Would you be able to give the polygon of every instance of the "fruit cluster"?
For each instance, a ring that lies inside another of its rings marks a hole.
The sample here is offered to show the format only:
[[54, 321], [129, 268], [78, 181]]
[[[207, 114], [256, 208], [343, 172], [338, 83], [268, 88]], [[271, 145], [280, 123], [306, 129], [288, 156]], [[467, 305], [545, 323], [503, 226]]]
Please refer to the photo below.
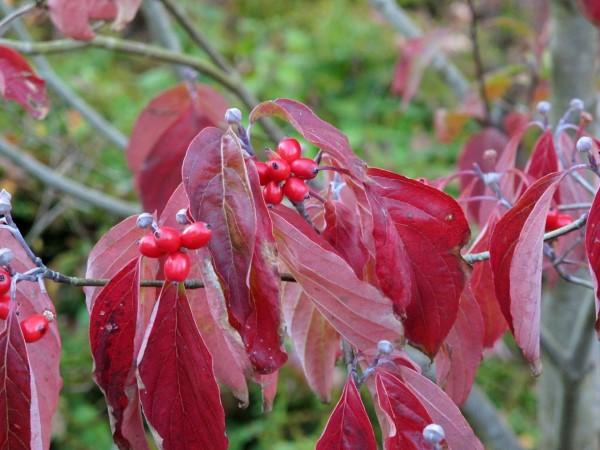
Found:
[[[48, 330], [50, 321], [54, 319], [54, 313], [45, 310], [44, 314], [34, 314], [20, 322], [21, 329], [25, 342], [30, 343], [36, 342], [42, 338]], [[12, 278], [8, 270], [4, 267], [0, 267], [0, 319], [5, 320], [8, 318], [10, 307], [10, 290]]]
[[188, 254], [184, 251], [185, 249], [196, 250], [205, 246], [210, 240], [212, 233], [208, 224], [201, 222], [195, 222], [186, 226], [181, 233], [176, 229], [168, 226], [156, 227], [153, 232], [142, 237], [139, 242], [139, 250], [142, 255], [152, 258], [158, 258], [167, 255], [164, 264], [164, 272], [166, 279], [170, 281], [183, 282], [189, 274], [190, 270], [190, 259]]
[[568, 214], [559, 213], [559, 212], [555, 210], [551, 210], [547, 215], [546, 219], [545, 230], [547, 232], [553, 231], [557, 229], [561, 228], [573, 222], [573, 218]]
[[301, 146], [297, 139], [291, 138], [285, 138], [279, 142], [276, 152], [271, 152], [268, 162], [255, 162], [263, 190], [263, 196], [266, 203], [270, 205], [277, 205], [283, 201], [284, 196], [294, 203], [300, 203], [309, 196], [309, 188], [306, 184], [306, 180], [315, 178], [319, 169], [318, 165], [313, 159], [301, 157]]

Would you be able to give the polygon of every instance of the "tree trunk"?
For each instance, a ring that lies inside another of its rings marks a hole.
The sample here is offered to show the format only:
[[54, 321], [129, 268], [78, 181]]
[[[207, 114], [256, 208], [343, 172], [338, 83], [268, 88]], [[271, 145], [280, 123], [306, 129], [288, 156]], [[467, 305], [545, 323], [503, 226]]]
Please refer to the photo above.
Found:
[[[600, 348], [593, 329], [593, 294], [587, 289], [561, 282], [557, 286], [548, 289], [542, 307], [542, 325], [547, 337], [561, 349], [567, 361], [560, 367], [545, 355], [543, 372], [538, 385], [540, 436], [539, 448], [547, 450], [600, 450], [600, 371], [597, 363], [600, 359]], [[595, 80], [599, 36], [596, 29], [579, 14], [572, 0], [552, 0], [552, 28], [551, 33], [553, 113], [554, 124], [567, 108], [572, 97], [584, 100], [587, 110], [596, 114], [597, 98]]]

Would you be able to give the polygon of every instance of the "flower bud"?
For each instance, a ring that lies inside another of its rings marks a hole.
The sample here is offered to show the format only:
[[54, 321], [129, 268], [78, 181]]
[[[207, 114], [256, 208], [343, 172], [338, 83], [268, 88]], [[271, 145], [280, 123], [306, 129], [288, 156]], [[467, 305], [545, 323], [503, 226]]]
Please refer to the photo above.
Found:
[[543, 115], [547, 115], [550, 111], [552, 107], [551, 103], [547, 101], [540, 101], [537, 105], [537, 110], [539, 114]]
[[176, 220], [178, 224], [185, 225], [189, 223], [189, 221], [187, 215], [187, 210], [184, 208], [177, 211], [176, 216]]
[[378, 343], [377, 348], [378, 352], [383, 355], [389, 355], [393, 352], [394, 348], [393, 344], [390, 341], [386, 340], [380, 340]]
[[434, 423], [426, 426], [423, 430], [423, 437], [429, 444], [434, 445], [440, 444], [445, 438], [445, 434], [444, 429], [439, 425]]
[[591, 151], [593, 148], [593, 144], [594, 146], [593, 140], [589, 137], [581, 137], [577, 142], [576, 147], [578, 151], [579, 152], [583, 153], [587, 153]]
[[143, 229], [151, 227], [154, 222], [154, 220], [153, 216], [149, 213], [144, 212], [146, 213], [141, 213], [138, 217], [136, 223], [138, 227]]
[[7, 191], [3, 189], [0, 193], [0, 215], [5, 215], [10, 214], [12, 208], [11, 199], [12, 198], [11, 194]]
[[571, 100], [570, 104], [570, 108], [576, 111], [581, 111], [585, 108], [584, 104], [583, 100], [582, 100], [578, 98], [575, 98]]
[[0, 250], [0, 266], [6, 266], [10, 264], [14, 257], [14, 255], [13, 251], [7, 248], [3, 248], [1, 249]]
[[236, 125], [241, 123], [242, 117], [242, 113], [240, 109], [236, 108], [230, 108], [226, 110], [225, 115], [225, 119], [229, 125]]

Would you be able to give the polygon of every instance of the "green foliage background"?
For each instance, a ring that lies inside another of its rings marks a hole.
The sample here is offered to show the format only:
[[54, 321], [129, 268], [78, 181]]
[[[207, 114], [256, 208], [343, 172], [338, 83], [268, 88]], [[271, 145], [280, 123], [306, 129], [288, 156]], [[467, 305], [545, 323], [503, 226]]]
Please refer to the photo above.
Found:
[[[390, 84], [398, 54], [398, 37], [390, 27], [373, 13], [367, 1], [327, 0], [274, 2], [269, 0], [215, 2], [181, 1], [204, 33], [240, 71], [249, 89], [262, 99], [289, 97], [308, 103], [324, 118], [345, 132], [358, 153], [371, 163], [414, 176], [433, 178], [450, 172], [467, 133], [478, 128], [474, 123], [453, 144], [441, 144], [434, 138], [433, 113], [436, 107], [454, 105], [452, 93], [434, 73], [427, 72], [420, 95], [404, 109], [399, 98], [390, 95]], [[4, 134], [39, 159], [70, 176], [112, 195], [131, 200], [136, 198], [123, 153], [105, 141], [75, 112], [54, 95], [51, 113], [44, 122], [36, 122], [24, 116], [16, 105], [3, 103], [0, 124]], [[0, 158], [0, 184], [14, 193], [15, 215], [36, 250], [50, 266], [69, 274], [83, 274], [87, 254], [99, 237], [119, 219], [51, 191]], [[57, 305], [64, 348], [62, 363], [64, 387], [55, 428], [54, 450], [111, 449], [110, 429], [102, 396], [91, 380], [92, 364], [87, 343], [87, 314], [81, 289], [51, 285], [51, 294]], [[102, 50], [86, 50], [48, 58], [60, 75], [115, 125], [128, 135], [141, 108], [155, 95], [178, 81], [170, 67]], [[333, 405], [323, 405], [309, 392], [296, 368], [286, 368], [281, 376], [278, 395], [272, 413], [262, 414], [259, 390], [253, 386], [251, 406], [241, 411], [227, 392], [223, 399], [229, 412], [229, 433], [232, 449], [312, 449]], [[531, 392], [531, 379], [514, 358], [507, 362], [492, 358], [483, 365], [478, 380], [528, 445], [535, 443], [535, 398]], [[401, 2], [418, 18], [431, 17], [444, 26], [445, 2], [406, 1]], [[151, 40], [141, 16], [126, 32], [127, 39]], [[37, 19], [29, 27], [40, 41], [55, 37], [47, 22]], [[468, 75], [473, 70], [468, 55], [457, 55], [458, 62]], [[178, 30], [186, 52], [204, 57]], [[490, 49], [490, 65], [501, 65], [501, 58]]]

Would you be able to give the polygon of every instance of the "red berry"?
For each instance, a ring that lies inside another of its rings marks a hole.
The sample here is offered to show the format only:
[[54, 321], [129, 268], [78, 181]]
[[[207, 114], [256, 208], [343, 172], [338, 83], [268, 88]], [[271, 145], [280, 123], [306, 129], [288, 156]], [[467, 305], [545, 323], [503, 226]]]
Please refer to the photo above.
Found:
[[288, 180], [286, 179], [289, 178], [291, 172], [290, 165], [285, 160], [281, 159], [273, 159], [266, 163], [269, 169], [269, 176], [271, 180], [276, 182]]
[[195, 250], [205, 246], [211, 238], [212, 232], [208, 225], [203, 222], [195, 222], [186, 227], [181, 234], [181, 245], [189, 249]]
[[172, 227], [164, 227], [160, 227], [155, 233], [155, 237], [158, 248], [167, 253], [172, 253], [178, 251], [181, 245], [180, 232]]
[[26, 343], [32, 343], [37, 341], [42, 338], [48, 329], [49, 323], [48, 319], [42, 314], [34, 314], [21, 322], [21, 329]]
[[283, 188], [283, 192], [288, 199], [294, 203], [298, 203], [304, 200], [307, 196], [309, 192], [309, 187], [305, 184], [304, 180], [294, 177], [290, 177], [286, 182]]
[[157, 242], [155, 238], [151, 233], [147, 235], [143, 236], [140, 240], [138, 245], [140, 253], [145, 256], [151, 258], [158, 258], [164, 255], [165, 252], [160, 248], [158, 247]]
[[270, 182], [264, 187], [263, 194], [264, 199], [267, 204], [276, 205], [280, 204], [284, 197], [283, 191], [281, 187], [278, 183], [274, 182]]
[[7, 293], [10, 289], [11, 283], [11, 277], [9, 271], [4, 268], [0, 268], [0, 295]]
[[277, 150], [277, 154], [283, 159], [290, 163], [291, 163], [301, 157], [301, 146], [297, 139], [291, 138], [285, 138], [278, 143]]
[[290, 163], [291, 170], [296, 177], [303, 179], [311, 179], [315, 178], [318, 172], [318, 164], [314, 160], [307, 158], [300, 158]]
[[268, 165], [266, 163], [258, 161], [259, 162], [255, 162], [255, 165], [258, 172], [260, 183], [263, 186], [267, 184], [270, 180], [270, 173]]
[[4, 320], [8, 317], [10, 306], [10, 296], [7, 294], [3, 294], [5, 295], [0, 296], [0, 319]]
[[555, 210], [551, 210], [548, 214], [546, 218], [546, 222], [545, 229], [546, 232], [553, 231], [557, 229], [561, 228], [573, 222], [573, 218], [568, 214], [562, 214]]
[[570, 224], [573, 222], [573, 218], [568, 214], [558, 214], [557, 221], [557, 228], [561, 228]]
[[169, 255], [166, 259], [164, 265], [164, 271], [166, 279], [170, 281], [183, 282], [189, 274], [190, 270], [190, 259], [188, 254], [178, 251]]

